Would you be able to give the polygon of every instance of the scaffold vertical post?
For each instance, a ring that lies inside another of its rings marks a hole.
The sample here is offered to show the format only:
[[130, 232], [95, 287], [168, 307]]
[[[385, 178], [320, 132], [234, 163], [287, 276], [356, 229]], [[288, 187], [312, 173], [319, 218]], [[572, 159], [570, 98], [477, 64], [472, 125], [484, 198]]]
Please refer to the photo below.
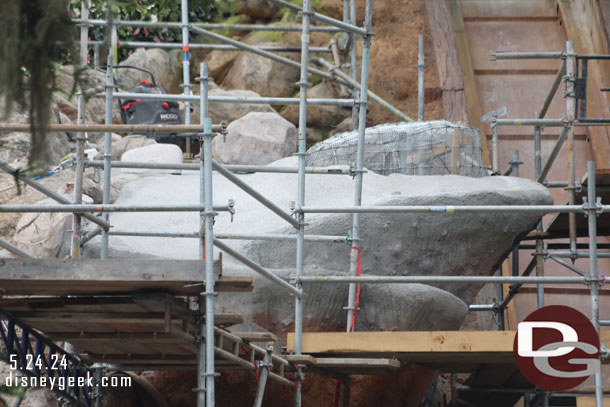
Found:
[[261, 407], [264, 395], [268, 377], [269, 373], [273, 366], [272, 361], [273, 346], [273, 342], [271, 342], [266, 345], [265, 351], [266, 351], [262, 361], [258, 366], [259, 375], [258, 380], [256, 395], [255, 396], [254, 407]]
[[[110, 204], [111, 176], [112, 144], [112, 132], [105, 132], [104, 149], [103, 191], [103, 204], [106, 205]], [[113, 76], [113, 53], [110, 49], [107, 56], [105, 103], [105, 124], [112, 124], [112, 112], [114, 79]], [[108, 229], [102, 229], [101, 254], [101, 259], [108, 259], [109, 232]], [[108, 222], [110, 213], [106, 212], [102, 215], [104, 221]], [[112, 32], [114, 32], [114, 24], [112, 24]]]
[[[78, 131], [76, 139], [75, 164], [75, 170], [74, 193], [73, 204], [82, 204], [83, 179], [84, 171], [84, 147], [85, 133]], [[84, 21], [80, 28], [80, 50], [78, 63], [81, 68], [87, 66], [88, 46], [88, 34], [89, 0], [83, 0], [81, 3], [81, 17]], [[73, 259], [78, 259], [80, 254], [81, 229], [82, 217], [80, 214], [73, 214], [72, 231], [71, 248], [70, 252]], [[86, 106], [85, 99], [80, 86], [79, 85], [78, 94], [77, 123], [83, 125]]]
[[[566, 109], [568, 132], [567, 139], [568, 161], [568, 201], [569, 205], [575, 205], [576, 198], [575, 189], [575, 162], [574, 127], [576, 99], [575, 88], [575, 56], [572, 41], [566, 41], [566, 90], [565, 94], [566, 100]], [[573, 262], [576, 258], [577, 248], [576, 223], [576, 214], [571, 212], [568, 216], [569, 225], [570, 250], [573, 255]]]
[[[589, 263], [590, 281], [591, 303], [591, 320], [598, 334], [600, 329], [599, 316], [599, 284], [600, 278], [598, 272], [597, 239], [597, 206], [596, 185], [595, 162], [590, 160], [587, 164], [588, 169], [587, 178], [588, 233], [589, 235]], [[603, 386], [601, 365], [595, 374], [595, 391], [596, 407], [603, 407]]]
[[498, 140], [498, 126], [494, 119], [492, 122], [492, 169], [495, 173], [499, 171], [499, 166], [498, 147], [499, 149]]
[[[190, 79], [190, 50], [189, 27], [188, 0], [181, 0], [182, 34], [182, 50], [183, 82], [182, 86], [184, 95], [190, 95], [191, 86]], [[191, 103], [187, 101], [185, 103], [184, 123], [187, 125], [191, 124]], [[191, 137], [187, 136], [185, 139], [185, 152], [187, 157], [191, 159]]]
[[[362, 59], [361, 85], [359, 107], [358, 138], [356, 168], [354, 206], [361, 206], [362, 200], [363, 171], [364, 163], [364, 144], [366, 127], [367, 99], [369, 67], [370, 57], [372, 16], [373, 8], [373, 0], [367, 0], [366, 4], [365, 19], [365, 28], [368, 34], [364, 39]], [[359, 241], [360, 213], [354, 213], [353, 218], [351, 250], [350, 251], [350, 275], [356, 275], [358, 270], [359, 248]], [[350, 283], [348, 299], [346, 331], [350, 332], [352, 325], [352, 321], [356, 306], [356, 283]]]
[[[357, 52], [357, 37], [354, 32], [349, 33], [350, 37], [350, 63], [351, 73], [352, 79], [356, 82], [361, 82], [358, 79]], [[356, 25], [356, 0], [349, 0], [350, 6], [350, 24], [354, 26]], [[352, 123], [353, 129], [358, 128], [358, 106], [354, 105], [352, 108]], [[352, 94], [354, 100], [357, 100], [359, 96], [359, 90], [355, 87], [353, 87]]]
[[[313, 13], [310, 0], [303, 0], [302, 23], [301, 54], [301, 66], [299, 86], [300, 90], [299, 113], [298, 140], [298, 180], [297, 203], [300, 207], [305, 205], [305, 169], [307, 160], [306, 149], [307, 102], [309, 54], [309, 32], [311, 20]], [[303, 275], [304, 261], [305, 225], [303, 212], [297, 215], [298, 221], [296, 256], [296, 275], [297, 277], [296, 288], [302, 289], [302, 285], [298, 278]], [[297, 297], [295, 300], [295, 352], [297, 355], [302, 353], [303, 312], [303, 299]], [[301, 383], [301, 367], [297, 366], [296, 387], [295, 391], [294, 406], [301, 407], [301, 392], [302, 388]]]
[[[542, 151], [541, 153], [542, 145], [542, 127], [538, 126], [535, 126], [534, 131], [534, 145], [535, 155], [534, 160], [535, 180], [538, 180], [542, 172]], [[536, 259], [536, 276], [540, 277], [544, 276], [544, 241], [540, 238], [536, 240], [536, 249], [535, 253]], [[544, 284], [538, 284], [536, 288], [537, 292], [537, 308], [542, 308], [544, 305]], [[536, 229], [539, 234], [543, 231], [542, 220], [540, 220], [537, 225]], [[535, 113], [535, 119], [539, 118], [538, 112]]]
[[424, 121], [424, 94], [425, 90], [424, 85], [424, 73], [425, 67], [424, 58], [424, 36], [419, 34], [418, 41], [418, 63], [417, 67], [418, 71], [418, 121], [420, 122]]

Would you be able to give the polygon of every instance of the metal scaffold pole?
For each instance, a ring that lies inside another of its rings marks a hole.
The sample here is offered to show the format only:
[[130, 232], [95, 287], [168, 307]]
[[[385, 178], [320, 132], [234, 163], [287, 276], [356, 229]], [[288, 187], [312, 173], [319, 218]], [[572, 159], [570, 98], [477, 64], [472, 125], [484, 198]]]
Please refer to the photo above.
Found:
[[[365, 28], [368, 34], [364, 39], [362, 60], [361, 86], [359, 108], [358, 134], [357, 156], [356, 167], [354, 207], [361, 207], [362, 199], [363, 169], [364, 155], [364, 142], [366, 126], [367, 100], [368, 80], [370, 56], [373, 1], [367, 0], [366, 4], [365, 19]], [[358, 271], [358, 266], [360, 254], [359, 243], [359, 239], [360, 213], [354, 213], [353, 217], [352, 238], [350, 254], [350, 275], [355, 276]], [[349, 293], [347, 309], [347, 314], [346, 331], [351, 331], [353, 327], [352, 321], [356, 310], [356, 284], [353, 283], [349, 285]]]
[[204, 125], [202, 150], [200, 152], [200, 162], [201, 168], [200, 177], [202, 190], [200, 196], [205, 206], [205, 210], [201, 224], [202, 241], [201, 242], [205, 271], [204, 281], [206, 290], [202, 294], [205, 298], [205, 326], [201, 323], [200, 335], [199, 356], [198, 407], [213, 407], [215, 403], [215, 385], [214, 380], [215, 374], [214, 335], [214, 302], [215, 290], [213, 253], [214, 241], [213, 227], [214, 223], [213, 190], [212, 177], [213, 173], [212, 162], [212, 140], [214, 136], [211, 124], [211, 120], [208, 116], [208, 68], [206, 63], [200, 63], [200, 91], [201, 97], [200, 120]]
[[[82, 203], [84, 164], [85, 133], [79, 132], [76, 137], [75, 168], [74, 194], [73, 203], [77, 205]], [[71, 247], [70, 254], [73, 259], [78, 259], [80, 254], [80, 247], [82, 218], [82, 214], [73, 214]], [[80, 28], [80, 43], [79, 66], [82, 68], [87, 66], [88, 54], [88, 27], [87, 23], [83, 23]], [[86, 107], [85, 98], [79, 86], [78, 95], [77, 124], [83, 125]], [[89, 0], [83, 0], [81, 4], [81, 18], [86, 21], [89, 14]]]
[[[182, 46], [183, 56], [182, 60], [183, 72], [183, 82], [182, 86], [184, 95], [186, 96], [190, 95], [191, 86], [190, 81], [190, 58], [189, 33], [188, 0], [182, 0], [181, 3], [182, 33]], [[184, 123], [188, 126], [191, 122], [191, 103], [186, 100], [185, 105]], [[191, 138], [187, 136], [185, 142], [186, 145], [185, 152], [189, 159], [191, 156]]]
[[[350, 61], [351, 77], [354, 82], [358, 82], [357, 57], [357, 47], [356, 34], [352, 32], [349, 34], [351, 51], [350, 49]], [[349, 0], [350, 8], [350, 24], [356, 26], [356, 0]], [[352, 108], [352, 123], [353, 129], [358, 128], [358, 108], [355, 104]], [[355, 86], [352, 90], [352, 95], [354, 100], [358, 100], [358, 90]]]
[[[597, 244], [597, 220], [598, 212], [596, 192], [596, 188], [595, 161], [588, 161], [587, 192], [588, 225], [589, 243], [589, 261], [591, 304], [592, 310], [591, 320], [598, 334], [600, 329], [599, 312], [599, 280], [598, 267]], [[603, 386], [601, 365], [595, 375], [595, 391], [596, 407], [603, 407]]]
[[[313, 13], [310, 0], [303, 0], [303, 10], [301, 11], [302, 21], [300, 80], [298, 84], [300, 88], [298, 139], [298, 179], [297, 204], [302, 205], [305, 201], [305, 169], [307, 161], [306, 144], [307, 109], [307, 92], [309, 85], [308, 81], [309, 69], [309, 39], [310, 35], [309, 31], [311, 20]], [[297, 229], [296, 262], [296, 274], [297, 278], [296, 289], [302, 290], [302, 285], [298, 279], [303, 275], [304, 261], [305, 224], [304, 219], [304, 214], [298, 214], [297, 219], [298, 225]], [[303, 299], [300, 297], [295, 297], [295, 353], [298, 355], [302, 353], [303, 313]], [[302, 379], [299, 365], [296, 372], [296, 384], [294, 400], [295, 407], [300, 407], [301, 403]]]
[[[568, 188], [569, 197], [568, 199], [569, 205], [575, 205], [576, 198], [575, 171], [574, 128], [576, 96], [575, 91], [575, 56], [572, 41], [566, 41], [566, 75], [565, 79], [566, 83], [566, 104], [567, 126], [568, 174]], [[571, 252], [575, 253], [577, 251], [576, 218], [575, 214], [569, 214], [569, 226], [570, 248]]]
[[[103, 204], [107, 206], [110, 202], [111, 178], [112, 143], [112, 133], [106, 131], [105, 135], [104, 148], [103, 192]], [[105, 107], [105, 124], [108, 125], [112, 124], [112, 115], [113, 89], [114, 85], [113, 74], [113, 50], [109, 50], [107, 58], [106, 76]], [[102, 229], [101, 255], [101, 259], [108, 259], [108, 253], [109, 235], [107, 229]], [[109, 217], [109, 213], [103, 213], [103, 220], [108, 223]], [[114, 29], [114, 24], [112, 28]]]
[[419, 34], [418, 41], [418, 63], [417, 67], [418, 71], [418, 121], [420, 122], [424, 121], [424, 72], [425, 68], [424, 57], [424, 36]]

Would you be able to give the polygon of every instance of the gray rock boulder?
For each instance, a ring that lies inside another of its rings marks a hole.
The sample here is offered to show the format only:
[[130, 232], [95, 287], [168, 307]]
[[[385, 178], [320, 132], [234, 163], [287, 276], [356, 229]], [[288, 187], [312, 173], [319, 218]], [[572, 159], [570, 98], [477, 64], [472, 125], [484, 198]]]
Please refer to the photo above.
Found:
[[214, 141], [214, 153], [216, 158], [225, 163], [236, 164], [243, 164], [264, 165], [292, 154], [296, 151], [297, 133], [295, 126], [284, 119], [276, 113], [258, 112], [252, 112], [228, 125], [226, 139], [218, 136]]
[[[223, 121], [231, 122], [240, 118], [251, 112], [264, 112], [277, 113], [270, 105], [264, 104], [219, 103], [210, 103], [208, 109], [208, 113], [214, 123], [219, 123]], [[255, 92], [247, 90], [231, 90], [227, 91], [219, 88], [216, 88], [209, 91], [209, 96], [218, 96], [242, 98], [250, 98], [261, 97]], [[193, 104], [193, 111], [191, 117], [191, 123], [199, 123], [199, 104]]]
[[[468, 312], [468, 307], [462, 300], [444, 290], [421, 284], [410, 284], [406, 285], [362, 285], [359, 306], [354, 326], [356, 331], [458, 330]], [[268, 329], [285, 339], [286, 332], [294, 331], [294, 315], [293, 298], [288, 292], [269, 280], [247, 269], [236, 267], [230, 261], [225, 268], [227, 274], [242, 275], [251, 275], [254, 279], [254, 289], [246, 302], [243, 294], [223, 293], [218, 300], [219, 308], [226, 312], [240, 312], [255, 323]], [[341, 331], [345, 329], [346, 315], [344, 308], [348, 302], [348, 285], [338, 284], [306, 284], [304, 300], [304, 331]], [[294, 268], [290, 269], [270, 269], [273, 273], [287, 280], [294, 276]], [[316, 275], [320, 274], [347, 275], [336, 271], [307, 269], [305, 274]]]
[[[13, 239], [15, 244], [19, 247], [25, 248], [28, 252], [36, 257], [45, 258], [56, 258], [61, 251], [64, 240], [63, 235], [69, 231], [71, 227], [72, 214], [66, 213], [26, 213], [18, 221]], [[49, 198], [35, 203], [39, 205], [57, 205], [57, 202]], [[83, 194], [83, 204], [92, 204], [93, 200], [89, 197]], [[71, 195], [66, 198], [72, 199]]]
[[[56, 71], [56, 86], [59, 90], [54, 93], [54, 99], [60, 111], [68, 116], [75, 123], [77, 119], [77, 110], [78, 96], [71, 94], [74, 83], [73, 73], [74, 66], [60, 66]], [[92, 97], [87, 100], [86, 113], [85, 118], [87, 122], [94, 122], [100, 124], [105, 123], [105, 100], [102, 98], [96, 98]], [[86, 87], [93, 87], [104, 86], [106, 81], [104, 72], [92, 69], [85, 69], [82, 72]], [[117, 103], [115, 100], [112, 105], [113, 111], [113, 123], [121, 123], [120, 111]]]
[[[329, 128], [339, 125], [342, 121], [351, 116], [351, 109], [338, 106], [316, 106], [312, 105], [307, 107], [307, 125], [319, 128]], [[327, 82], [322, 82], [308, 89], [308, 98], [316, 98], [323, 99], [338, 98], [341, 96], [335, 86]], [[294, 124], [298, 126], [299, 116], [299, 105], [288, 105], [281, 113], [282, 117]], [[295, 97], [300, 97], [300, 91]]]
[[[503, 213], [441, 213], [409, 214], [362, 214], [360, 220], [362, 263], [362, 273], [370, 275], [451, 275], [458, 276], [489, 275], [505, 254], [511, 250], [517, 237], [533, 229], [540, 218], [540, 214], [530, 213], [513, 214]], [[530, 180], [510, 177], [473, 178], [449, 175], [445, 176], [406, 176], [394, 174], [388, 178], [402, 179], [404, 183], [396, 185], [395, 195], [377, 199], [371, 204], [377, 206], [399, 206], [504, 205], [548, 205], [553, 203], [552, 196], [546, 188]], [[305, 264], [313, 268], [321, 268], [345, 272], [349, 271], [350, 248], [346, 245], [330, 245], [326, 243], [305, 242]], [[287, 241], [260, 241], [250, 243], [246, 249], [247, 255], [265, 267], [280, 268], [292, 266], [295, 253], [295, 244]], [[307, 215], [307, 233], [326, 235], [346, 235], [351, 231], [352, 215], [348, 214]], [[468, 303], [479, 287], [461, 284], [441, 284], [437, 285]], [[286, 228], [277, 232], [291, 233], [292, 229]]]
[[219, 83], [224, 79], [227, 73], [232, 66], [234, 62], [240, 54], [239, 52], [235, 52], [219, 50], [214, 50], [209, 53], [203, 60], [208, 64], [208, 73], [210, 78]]
[[[6, 162], [17, 165], [26, 165], [31, 147], [31, 135], [27, 133], [8, 132], [10, 133], [0, 133], [0, 144], [3, 146], [0, 149], [0, 161]], [[50, 167], [57, 165], [64, 156], [70, 153], [75, 144], [70, 139], [67, 133], [47, 133], [46, 144], [47, 150], [46, 155], [46, 159]], [[4, 110], [3, 102], [0, 100], [0, 120], [5, 123], [22, 124], [29, 124], [29, 115], [26, 111], [14, 110], [7, 116], [4, 115]], [[59, 113], [60, 123], [70, 123], [69, 117]], [[51, 112], [50, 123], [58, 123], [57, 117], [54, 112]]]
[[[175, 59], [171, 57], [169, 53], [161, 49], [150, 49], [148, 50], [139, 50], [130, 55], [121, 65], [131, 65], [146, 69], [152, 72], [155, 77], [157, 83], [163, 87], [167, 93], [176, 93], [180, 92], [179, 84], [182, 82], [182, 72], [181, 68]], [[116, 69], [116, 75], [119, 86], [122, 89], [128, 90], [134, 87], [142, 80], [150, 80], [150, 76], [143, 72], [131, 69]]]
[[[171, 144], [156, 144], [156, 143], [138, 148], [132, 149], [124, 153], [121, 158], [121, 161], [125, 162], [148, 163], [179, 164], [183, 164], [183, 155], [182, 151], [178, 146]], [[181, 170], [162, 170], [140, 169], [124, 168], [120, 171], [127, 174], [160, 173], [180, 174]]]
[[[225, 88], [234, 89], [245, 89], [254, 91], [263, 96], [268, 96], [285, 97], [292, 96], [297, 88], [295, 84], [299, 79], [300, 73], [298, 69], [286, 66], [286, 65], [252, 53], [242, 52], [237, 58], [223, 80], [221, 85]], [[286, 44], [278, 43], [261, 43], [260, 46], [269, 45], [281, 46]], [[287, 54], [287, 58], [294, 58], [294, 56]]]
[[[124, 153], [128, 151], [150, 145], [157, 144], [155, 140], [142, 135], [133, 134], [122, 137], [113, 133], [112, 152], [113, 160], [120, 160]], [[99, 152], [98, 159], [103, 159], [104, 147], [104, 138], [100, 138], [96, 146]]]

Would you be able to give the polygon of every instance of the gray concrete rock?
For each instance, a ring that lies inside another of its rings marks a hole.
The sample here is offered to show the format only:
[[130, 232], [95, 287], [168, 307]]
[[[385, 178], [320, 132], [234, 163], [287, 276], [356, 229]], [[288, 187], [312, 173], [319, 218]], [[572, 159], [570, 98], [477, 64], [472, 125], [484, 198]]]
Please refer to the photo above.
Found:
[[[270, 105], [262, 104], [210, 103], [208, 109], [208, 113], [211, 118], [213, 123], [218, 123], [222, 121], [231, 122], [240, 118], [251, 112], [262, 112], [277, 113]], [[243, 98], [250, 98], [261, 97], [255, 92], [247, 90], [230, 90], [228, 91], [218, 88], [209, 91], [209, 96], [219, 96]], [[191, 116], [191, 123], [199, 123], [199, 104], [194, 104]]]
[[227, 73], [232, 66], [234, 62], [240, 54], [239, 52], [229, 52], [221, 50], [214, 50], [207, 55], [204, 60], [208, 65], [208, 73], [210, 78], [219, 83], [224, 79]]
[[[56, 71], [56, 87], [58, 91], [54, 93], [54, 99], [61, 112], [67, 115], [72, 121], [76, 122], [77, 118], [77, 111], [78, 95], [71, 94], [74, 83], [73, 75], [74, 67], [68, 65], [59, 67]], [[92, 98], [87, 99], [86, 112], [86, 121], [101, 124], [105, 123], [105, 100], [102, 98]], [[104, 86], [106, 81], [104, 72], [92, 69], [85, 69], [82, 73], [86, 87], [91, 87]], [[112, 104], [113, 112], [113, 123], [121, 123], [120, 110], [116, 101]]]
[[[503, 254], [510, 250], [516, 237], [531, 230], [538, 220], [538, 215], [429, 213], [420, 215], [361, 215], [362, 275], [488, 275]], [[384, 176], [369, 172], [364, 179], [363, 205], [418, 205], [547, 204], [553, 201], [547, 189], [529, 180], [511, 177], [470, 178], [459, 176], [407, 176], [399, 174]], [[357, 329], [458, 329], [466, 314], [466, 305], [477, 288], [454, 285], [432, 286], [415, 284], [401, 285], [363, 285]], [[227, 275], [254, 275], [254, 294], [246, 296], [224, 293], [218, 299], [219, 306], [232, 312], [242, 312], [257, 323], [280, 334], [285, 333], [292, 325], [293, 299], [280, 288], [247, 269], [228, 256], [224, 256], [224, 270]], [[229, 199], [235, 199], [237, 212], [234, 223], [223, 213], [216, 217], [215, 233], [295, 233], [294, 229], [224, 178], [214, 173], [214, 204], [224, 204]], [[199, 175], [187, 172], [178, 178], [165, 175], [140, 178], [124, 185], [117, 203], [197, 203], [199, 198]], [[307, 284], [305, 288], [305, 308], [308, 327], [320, 330], [339, 330], [345, 327], [345, 312], [340, 308], [347, 304], [347, 289], [345, 285]], [[229, 241], [229, 245], [275, 273], [288, 279], [294, 275], [295, 241]], [[168, 239], [161, 244], [153, 238], [112, 237], [111, 249], [130, 252], [135, 256], [155, 256], [180, 259], [196, 259], [198, 255], [198, 239]], [[149, 229], [173, 232], [198, 232], [198, 217], [197, 213], [145, 214], [113, 213], [110, 220], [117, 229], [135, 229], [144, 224], [151, 225]], [[346, 274], [349, 269], [350, 247], [345, 244], [305, 242], [305, 275]], [[307, 206], [353, 206], [353, 184], [351, 177], [312, 175], [306, 181]], [[273, 174], [257, 173], [238, 176], [286, 211], [296, 196], [296, 174]], [[306, 215], [306, 234], [329, 234], [346, 236], [351, 229], [352, 215], [312, 215]], [[270, 164], [280, 166], [296, 166], [296, 159], [292, 157]], [[433, 312], [436, 318], [427, 318]]]
[[[15, 234], [13, 238], [15, 245], [23, 248], [36, 257], [45, 258], [56, 258], [60, 252], [64, 241], [63, 234], [70, 230], [71, 226], [72, 215], [67, 213], [25, 213], [19, 220], [16, 226]], [[40, 205], [55, 205], [58, 203], [50, 198], [34, 203]], [[92, 204], [93, 200], [89, 197], [83, 194], [83, 204]], [[70, 195], [65, 197], [71, 199]]]
[[[307, 111], [307, 125], [316, 127], [329, 129], [341, 123], [342, 121], [351, 116], [351, 109], [338, 106], [308, 106]], [[329, 99], [334, 98], [339, 98], [338, 89], [333, 85], [327, 82], [322, 82], [308, 89], [307, 94], [309, 98]], [[282, 117], [294, 124], [298, 126], [299, 116], [299, 105], [288, 105], [281, 113]], [[301, 96], [299, 91], [295, 97]]]
[[241, 118], [230, 123], [227, 129], [226, 141], [221, 137], [214, 140], [214, 155], [224, 163], [237, 164], [243, 164], [264, 165], [292, 154], [296, 151], [297, 134], [295, 126], [284, 119], [276, 113], [258, 112], [252, 112]]
[[[359, 308], [355, 322], [355, 329], [359, 331], [452, 330], [458, 329], [468, 313], [468, 307], [463, 301], [446, 291], [426, 285], [418, 284], [406, 285], [363, 285], [361, 289]], [[294, 330], [294, 315], [293, 298], [288, 292], [272, 282], [248, 269], [237, 268], [230, 263], [225, 268], [227, 274], [240, 275], [251, 275], [254, 279], [254, 289], [246, 302], [242, 293], [224, 293], [218, 299], [218, 309], [227, 312], [240, 312], [255, 323], [268, 329], [285, 339], [286, 332]], [[348, 302], [348, 290], [346, 285], [334, 284], [307, 284], [304, 288], [307, 294], [304, 298], [304, 331], [341, 331], [345, 329], [346, 315], [344, 308]], [[290, 269], [271, 269], [273, 273], [287, 280], [294, 276], [294, 268]], [[305, 273], [314, 275], [321, 274], [348, 275], [337, 271], [307, 269]]]
[[[121, 161], [125, 162], [148, 163], [181, 164], [183, 163], [183, 155], [182, 151], [178, 146], [171, 144], [157, 144], [153, 144], [130, 150], [124, 153], [121, 158]], [[180, 174], [182, 170], [162, 170], [140, 169], [124, 168], [120, 171], [128, 174], [161, 173]]]
[[[258, 55], [246, 52], [241, 52], [235, 61], [221, 84], [224, 88], [235, 89], [245, 89], [254, 91], [263, 96], [268, 96], [285, 97], [292, 96], [297, 88], [295, 84], [299, 79], [299, 70]], [[269, 45], [280, 46], [286, 44], [278, 43], [263, 43], [259, 46]], [[287, 58], [295, 58], [289, 54], [286, 54]]]
[[[0, 133], [0, 144], [3, 146], [0, 149], [0, 160], [15, 165], [26, 165], [31, 147], [31, 137], [29, 133]], [[48, 133], [46, 143], [47, 148], [46, 159], [50, 167], [57, 165], [64, 156], [70, 153], [75, 144], [70, 139], [66, 133]], [[0, 112], [0, 120], [6, 123], [23, 124], [29, 124], [29, 114], [25, 111], [14, 110], [6, 117]], [[59, 113], [61, 122], [64, 123], [70, 123], [69, 117]], [[49, 123], [56, 123], [58, 122], [53, 111]], [[3, 109], [1, 102], [0, 109]]]
[[[151, 49], [147, 50], [138, 50], [132, 54], [124, 61], [119, 65], [128, 65], [135, 66], [146, 69], [152, 72], [155, 77], [157, 83], [164, 88], [167, 93], [176, 93], [180, 92], [179, 85], [182, 81], [181, 77], [182, 73], [181, 68], [174, 58], [171, 57], [169, 53], [161, 49]], [[129, 90], [134, 87], [142, 80], [150, 80], [150, 76], [143, 72], [132, 69], [116, 69], [116, 75], [119, 86], [122, 89]]]
[[[128, 151], [150, 145], [157, 144], [155, 140], [142, 135], [128, 135], [124, 137], [114, 134], [113, 133], [112, 151], [113, 160], [120, 160], [124, 153]], [[99, 153], [97, 159], [103, 159], [105, 138], [100, 138], [96, 147]]]
[[[473, 213], [447, 213], [404, 214], [361, 214], [360, 224], [362, 260], [362, 273], [377, 275], [453, 275], [457, 276], [488, 275], [497, 266], [503, 255], [511, 249], [517, 237], [531, 230], [540, 218], [539, 214], [529, 213], [514, 214], [500, 213], [477, 214]], [[395, 193], [402, 194], [381, 197], [372, 204], [378, 206], [413, 206], [490, 205], [552, 205], [552, 197], [546, 188], [530, 180], [507, 177], [489, 177], [480, 179], [457, 176], [412, 176], [390, 175], [389, 178], [404, 179], [404, 185], [396, 185]], [[350, 265], [344, 260], [350, 256], [350, 247], [323, 243], [306, 242], [305, 263], [314, 268], [348, 271]], [[247, 255], [265, 267], [279, 268], [291, 266], [295, 253], [293, 242], [259, 242], [252, 242], [246, 249]], [[321, 216], [307, 216], [307, 233], [327, 235], [346, 235], [351, 230], [352, 214], [333, 214]], [[468, 303], [479, 287], [456, 284], [441, 284], [440, 286]], [[281, 232], [290, 233], [293, 229], [285, 228]]]

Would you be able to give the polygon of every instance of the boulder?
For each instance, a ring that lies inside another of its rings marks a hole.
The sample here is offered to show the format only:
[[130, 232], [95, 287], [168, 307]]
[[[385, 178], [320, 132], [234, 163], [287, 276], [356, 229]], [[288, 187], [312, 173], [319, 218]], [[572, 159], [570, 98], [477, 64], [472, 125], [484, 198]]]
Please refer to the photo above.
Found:
[[[182, 151], [178, 146], [171, 144], [158, 144], [154, 144], [148, 145], [130, 150], [124, 153], [121, 158], [121, 161], [126, 162], [151, 163], [178, 164], [183, 164], [183, 155]], [[159, 170], [139, 169], [123, 168], [121, 171], [128, 174], [159, 173], [181, 174], [181, 170]]]
[[[16, 246], [23, 248], [36, 257], [45, 258], [56, 258], [62, 249], [64, 233], [68, 233], [71, 228], [72, 214], [66, 213], [25, 213], [18, 221], [13, 239]], [[37, 205], [59, 205], [56, 201], [49, 198], [35, 203]], [[89, 197], [83, 194], [83, 204], [92, 204], [93, 200]], [[71, 195], [66, 195], [67, 199], [72, 199]]]
[[[282, 63], [252, 53], [242, 52], [238, 56], [221, 84], [223, 87], [233, 89], [245, 89], [254, 91], [263, 96], [288, 97], [293, 95], [296, 89], [295, 83], [299, 80], [300, 73], [299, 69], [290, 67]], [[263, 43], [257, 45], [271, 45], [280, 46], [286, 44], [278, 43]], [[290, 58], [296, 58], [288, 54], [285, 55]]]
[[[319, 128], [332, 129], [330, 128], [336, 126], [351, 115], [351, 108], [346, 108], [339, 106], [318, 106], [312, 105], [307, 107], [307, 125]], [[308, 89], [308, 98], [317, 98], [322, 99], [339, 98], [339, 94], [335, 86], [327, 82], [322, 82]], [[294, 124], [298, 126], [299, 116], [299, 105], [288, 105], [281, 113], [282, 117]], [[295, 97], [300, 97], [300, 91]]]
[[[122, 137], [113, 133], [112, 151], [113, 160], [120, 160], [124, 153], [128, 151], [150, 145], [157, 144], [155, 140], [142, 135], [135, 134]], [[103, 159], [105, 139], [101, 137], [96, 146], [99, 153], [98, 155], [98, 159]]]
[[210, 78], [219, 83], [224, 79], [228, 71], [232, 66], [234, 62], [240, 54], [239, 52], [218, 50], [211, 51], [205, 58], [204, 62], [208, 63], [208, 74]]
[[216, 158], [225, 163], [234, 164], [242, 164], [263, 165], [292, 154], [296, 151], [297, 134], [296, 127], [275, 113], [259, 112], [252, 112], [241, 118], [230, 123], [227, 129], [226, 139], [219, 137], [214, 140], [214, 153]]
[[[223, 121], [231, 122], [240, 118], [251, 112], [268, 112], [275, 113], [275, 111], [270, 105], [264, 104], [220, 103], [210, 103], [208, 107], [208, 112], [214, 124]], [[232, 90], [226, 91], [216, 87], [208, 92], [208, 96], [219, 96], [243, 98], [250, 98], [261, 97], [255, 92], [247, 90]], [[200, 112], [198, 103], [193, 105], [193, 111], [191, 115], [191, 123], [199, 123], [199, 116]]]
[[[179, 85], [182, 81], [182, 69], [175, 59], [171, 57], [169, 53], [161, 49], [151, 49], [147, 50], [137, 50], [119, 65], [128, 65], [135, 66], [152, 71], [158, 85], [162, 86], [167, 93], [180, 93]], [[126, 69], [116, 69], [116, 76], [120, 88], [126, 90], [130, 90], [143, 80], [150, 80], [150, 75], [144, 72], [137, 70], [124, 68]]]
[[[58, 89], [54, 94], [54, 99], [60, 111], [68, 116], [73, 122], [77, 122], [77, 110], [78, 96], [75, 94], [71, 95], [74, 82], [73, 74], [74, 70], [74, 66], [69, 65], [59, 67], [56, 71], [56, 88]], [[87, 122], [94, 122], [100, 124], [105, 123], [105, 99], [91, 97], [87, 99], [86, 108], [86, 114], [85, 118]], [[84, 69], [82, 73], [86, 88], [104, 86], [106, 82], [105, 73], [94, 69]], [[113, 100], [112, 109], [113, 109], [112, 118], [113, 123], [122, 123], [120, 115], [120, 110], [117, 102]]]
[[[537, 213], [473, 213], [431, 214], [401, 213], [397, 214], [363, 214], [360, 220], [360, 247], [362, 255], [362, 273], [370, 275], [451, 275], [456, 276], [489, 275], [499, 264], [504, 255], [511, 250], [516, 239], [534, 228], [540, 218]], [[441, 176], [407, 176], [392, 173], [388, 178], [403, 181], [369, 203], [374, 206], [440, 206], [463, 205], [549, 205], [553, 203], [553, 198], [547, 189], [533, 181], [514, 177], [497, 177], [475, 178], [451, 175]], [[350, 249], [347, 245], [333, 245], [317, 242], [306, 242], [304, 263], [314, 269], [326, 269], [348, 272]], [[251, 242], [244, 251], [248, 257], [266, 268], [286, 268], [294, 264], [295, 245], [289, 241]], [[351, 229], [353, 216], [349, 214], [307, 215], [307, 233], [318, 235], [346, 235]], [[438, 284], [437, 286], [469, 303], [480, 286], [460, 284]], [[275, 233], [291, 233], [293, 228], [283, 228]]]
[[[0, 161], [11, 163], [17, 165], [25, 165], [31, 149], [31, 137], [29, 133], [0, 133]], [[70, 153], [75, 144], [72, 142], [67, 133], [48, 133], [46, 140], [46, 160], [50, 167], [57, 165], [64, 156]], [[29, 124], [29, 116], [27, 109], [23, 111], [14, 109], [7, 117], [3, 116], [0, 112], [0, 118], [3, 122], [17, 124]], [[51, 112], [50, 123], [71, 123], [68, 117], [59, 112]], [[1, 102], [0, 109], [4, 109]]]

